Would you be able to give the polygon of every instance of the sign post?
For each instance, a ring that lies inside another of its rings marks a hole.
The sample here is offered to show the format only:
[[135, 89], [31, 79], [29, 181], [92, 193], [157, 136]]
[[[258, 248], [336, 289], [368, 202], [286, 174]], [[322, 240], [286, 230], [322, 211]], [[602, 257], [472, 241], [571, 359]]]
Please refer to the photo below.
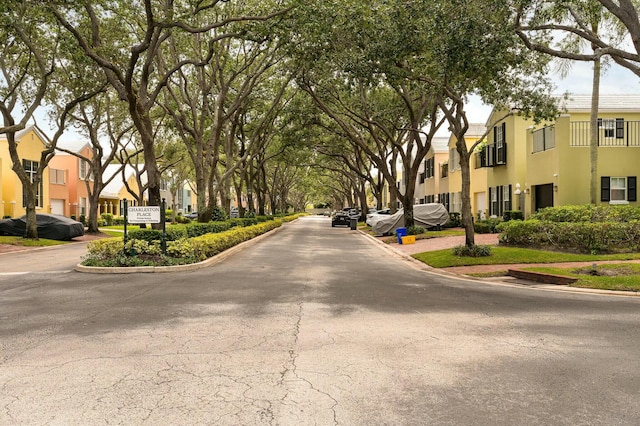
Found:
[[166, 221], [164, 220], [165, 200], [162, 200], [162, 206], [144, 206], [126, 207], [127, 200], [125, 198], [125, 245], [127, 238], [126, 229], [127, 223], [133, 224], [162, 223], [162, 233], [161, 246], [163, 255], [166, 255]]

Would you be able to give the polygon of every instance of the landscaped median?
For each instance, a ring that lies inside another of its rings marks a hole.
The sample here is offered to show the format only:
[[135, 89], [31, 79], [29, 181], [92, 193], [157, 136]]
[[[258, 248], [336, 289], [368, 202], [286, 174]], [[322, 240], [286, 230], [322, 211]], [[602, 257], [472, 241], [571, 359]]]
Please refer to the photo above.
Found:
[[88, 253], [76, 270], [82, 272], [107, 273], [156, 272], [166, 272], [182, 270], [191, 270], [207, 266], [219, 260], [222, 253], [227, 253], [249, 241], [255, 242], [257, 238], [304, 214], [297, 214], [263, 221], [259, 223], [243, 226], [241, 221], [235, 220], [231, 227], [221, 223], [198, 224], [188, 225], [173, 230], [171, 239], [166, 242], [166, 255], [162, 254], [161, 244], [156, 230], [148, 230], [141, 232], [133, 232], [125, 246], [123, 237], [103, 239], [90, 242], [87, 247]]

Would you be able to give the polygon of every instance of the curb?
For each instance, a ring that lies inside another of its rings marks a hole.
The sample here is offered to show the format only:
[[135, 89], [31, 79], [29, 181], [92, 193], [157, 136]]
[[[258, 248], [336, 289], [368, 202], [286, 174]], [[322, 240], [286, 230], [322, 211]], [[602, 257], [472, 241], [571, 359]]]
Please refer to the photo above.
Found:
[[182, 272], [198, 270], [216, 264], [237, 253], [276, 233], [289, 223], [294, 223], [297, 219], [293, 221], [284, 223], [280, 226], [249, 240], [245, 241], [203, 261], [191, 264], [168, 266], [149, 266], [127, 267], [91, 267], [78, 264], [74, 268], [76, 272], [99, 274], [119, 274], [150, 273]]
[[579, 294], [585, 294], [609, 296], [619, 296], [635, 298], [640, 297], [640, 292], [634, 292], [583, 288], [575, 287], [565, 287], [554, 284], [548, 284], [548, 287], [526, 285], [505, 281], [488, 280], [482, 278], [445, 271], [430, 266], [422, 262], [403, 252], [398, 251], [391, 246], [379, 240], [363, 231], [358, 230], [362, 235], [378, 244], [384, 249], [402, 258], [410, 263], [416, 269], [435, 274], [467, 281], [475, 281], [490, 285], [498, 285], [507, 286], [515, 288], [527, 288], [533, 290], [552, 291]]

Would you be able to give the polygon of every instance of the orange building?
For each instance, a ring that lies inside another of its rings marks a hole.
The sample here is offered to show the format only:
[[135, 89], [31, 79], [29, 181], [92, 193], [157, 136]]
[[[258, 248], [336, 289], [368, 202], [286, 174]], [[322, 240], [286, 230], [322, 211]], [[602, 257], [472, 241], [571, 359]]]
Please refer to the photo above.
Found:
[[[56, 154], [49, 163], [50, 182], [49, 189], [50, 193], [51, 213], [63, 215], [69, 217], [74, 216], [77, 220], [82, 215], [87, 215], [89, 206], [87, 183], [92, 186], [93, 182], [89, 172], [89, 164], [83, 160], [66, 152], [56, 151]], [[87, 158], [92, 158], [93, 153], [89, 144], [81, 142], [76, 144], [65, 143], [64, 148], [77, 153]]]

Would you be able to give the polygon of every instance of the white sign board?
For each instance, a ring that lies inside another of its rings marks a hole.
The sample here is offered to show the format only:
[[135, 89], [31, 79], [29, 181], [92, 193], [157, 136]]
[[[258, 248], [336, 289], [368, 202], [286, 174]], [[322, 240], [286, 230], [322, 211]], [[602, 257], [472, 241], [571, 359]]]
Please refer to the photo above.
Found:
[[128, 216], [127, 221], [129, 223], [161, 223], [161, 206], [145, 206], [143, 207], [128, 207], [127, 212]]

